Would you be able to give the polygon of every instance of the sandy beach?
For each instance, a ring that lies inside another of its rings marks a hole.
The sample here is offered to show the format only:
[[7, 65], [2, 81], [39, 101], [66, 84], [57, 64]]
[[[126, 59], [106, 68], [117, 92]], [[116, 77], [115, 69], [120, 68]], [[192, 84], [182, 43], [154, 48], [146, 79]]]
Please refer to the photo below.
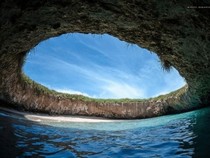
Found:
[[118, 122], [123, 120], [107, 119], [99, 117], [94, 117], [76, 116], [52, 116], [44, 114], [35, 114], [27, 112], [21, 112], [13, 109], [3, 108], [5, 107], [0, 107], [0, 110], [3, 111], [7, 112], [16, 117], [20, 117], [24, 118], [28, 120], [39, 122], [43, 121], [54, 122], [85, 122], [89, 123], [106, 122]]

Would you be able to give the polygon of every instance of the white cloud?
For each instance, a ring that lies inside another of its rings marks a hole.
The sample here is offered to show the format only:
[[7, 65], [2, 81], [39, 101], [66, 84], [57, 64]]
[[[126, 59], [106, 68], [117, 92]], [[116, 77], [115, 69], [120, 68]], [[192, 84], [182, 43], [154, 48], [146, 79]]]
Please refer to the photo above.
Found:
[[161, 95], [165, 95], [171, 92], [171, 90], [167, 90], [169, 91], [165, 90], [166, 91], [160, 91], [162, 92], [157, 93], [151, 97], [157, 97]]
[[[92, 40], [88, 38], [75, 38], [75, 40], [79, 42], [90, 52], [96, 52], [89, 56], [94, 56], [94, 60], [89, 60], [88, 52], [81, 55], [80, 51], [85, 51], [78, 46], [78, 52], [74, 52], [74, 49], [70, 50], [67, 49], [68, 43], [63, 43], [65, 40], [62, 41], [62, 44], [55, 47], [53, 43], [50, 44], [50, 53], [51, 51], [53, 55], [47, 54], [46, 49], [49, 45], [45, 45], [42, 49], [43, 52], [41, 56], [38, 56], [37, 60], [29, 60], [29, 63], [36, 66], [41, 65], [41, 73], [44, 69], [53, 74], [47, 76], [51, 82], [47, 83], [53, 85], [51, 86], [44, 84], [48, 87], [64, 93], [78, 94], [103, 98], [144, 98], [165, 94], [182, 86], [184, 83], [172, 70], [172, 74], [162, 73], [160, 66], [153, 58], [146, 57], [146, 61], [140, 59], [134, 52], [136, 48], [132, 47], [134, 51], [124, 50], [122, 49], [122, 45], [117, 42], [106, 37], [107, 35], [103, 38], [107, 41], [103, 43], [99, 42], [98, 37], [92, 44]], [[104, 59], [105, 62], [101, 65], [97, 59]], [[72, 87], [62, 89], [61, 87], [70, 85]], [[130, 58], [128, 54], [131, 54], [137, 58]], [[55, 55], [58, 51], [62, 56]], [[81, 89], [76, 90], [79, 86]], [[91, 92], [89, 95], [86, 93]], [[141, 50], [143, 54], [145, 52]], [[39, 73], [38, 76], [42, 76]], [[38, 81], [41, 83], [44, 81]], [[36, 56], [32, 54], [31, 56]], [[64, 83], [67, 85], [62, 85]], [[85, 58], [87, 54], [87, 58]], [[58, 87], [54, 88], [51, 87]]]
[[70, 89], [56, 89], [56, 88], [54, 89], [58, 92], [64, 93], [73, 94], [84, 95], [82, 96], [92, 97], [87, 94], [79, 91], [78, 91]]
[[[96, 64], [92, 64], [92, 67], [81, 67], [74, 64], [69, 63], [62, 60], [51, 57], [51, 61], [55, 62], [57, 64], [52, 65], [51, 68], [53, 69], [59, 65], [64, 70], [68, 73], [73, 71], [80, 74], [84, 77], [85, 77], [95, 84], [96, 87], [90, 87], [96, 89], [100, 92], [97, 94], [89, 95], [85, 93], [71, 89], [65, 88], [66, 89], [55, 88], [49, 85], [43, 84], [46, 85], [46, 86], [59, 92], [73, 94], [78, 94], [90, 97], [99, 98], [144, 98], [146, 97], [145, 92], [136, 85], [131, 83], [133, 82], [133, 81], [138, 79], [137, 77], [117, 69], [112, 68], [105, 68], [100, 66]], [[127, 81], [125, 84], [125, 80]]]
[[101, 92], [100, 97], [105, 98], [135, 98], [145, 98], [145, 92], [137, 87], [136, 86], [132, 86], [125, 83], [121, 83], [113, 82], [112, 81], [106, 84], [102, 87], [102, 94]]

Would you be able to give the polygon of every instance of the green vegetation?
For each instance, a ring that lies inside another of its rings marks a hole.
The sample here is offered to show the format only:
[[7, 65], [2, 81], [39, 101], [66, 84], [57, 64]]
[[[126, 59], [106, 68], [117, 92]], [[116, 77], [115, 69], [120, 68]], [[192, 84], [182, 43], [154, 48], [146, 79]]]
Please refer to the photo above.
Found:
[[169, 61], [161, 59], [160, 58], [161, 65], [163, 70], [164, 70], [168, 72], [171, 70], [172, 66], [172, 65]]
[[46, 87], [40, 84], [35, 82], [23, 73], [22, 74], [22, 79], [21, 79], [23, 87], [27, 89], [27, 87], [31, 87], [35, 92], [35, 94], [40, 95], [44, 94], [48, 95], [52, 95], [58, 97], [62, 99], [67, 99], [80, 101], [89, 102], [108, 103], [133, 103], [146, 101], [150, 100], [154, 101], [162, 99], [166, 99], [170, 97], [177, 97], [186, 92], [187, 86], [185, 86], [182, 88], [165, 95], [161, 95], [157, 97], [148, 99], [131, 99], [127, 98], [117, 99], [101, 99], [91, 98], [81, 95], [74, 94], [70, 94], [58, 92], [54, 90], [49, 89]]
[[34, 88], [36, 93], [39, 94], [57, 94], [57, 92], [53, 90], [51, 90], [44, 86], [40, 84], [35, 82], [32, 80], [27, 76], [23, 73], [22, 73], [21, 77], [22, 77], [21, 79], [23, 87], [26, 88], [27, 86], [32, 87]]
[[155, 100], [160, 100], [169, 98], [174, 97], [172, 98], [177, 97], [178, 97], [185, 93], [186, 93], [188, 87], [186, 84], [185, 86], [175, 91], [173, 91], [167, 94], [158, 96], [154, 98], [149, 98], [152, 100], [157, 101]]

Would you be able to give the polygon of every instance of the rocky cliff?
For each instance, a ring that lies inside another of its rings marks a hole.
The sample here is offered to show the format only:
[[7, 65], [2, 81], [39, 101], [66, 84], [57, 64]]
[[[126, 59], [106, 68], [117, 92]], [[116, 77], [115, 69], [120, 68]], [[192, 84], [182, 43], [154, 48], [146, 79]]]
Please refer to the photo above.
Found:
[[[157, 1], [121, 0], [117, 1], [103, 0], [90, 1], [82, 0], [35, 0], [31, 1], [25, 0], [1, 0], [0, 5], [0, 99], [11, 104], [20, 109], [55, 114], [65, 114], [82, 115], [99, 116], [115, 118], [140, 118], [157, 116], [170, 113], [180, 112], [208, 105], [210, 101], [210, 73], [209, 69], [210, 63], [210, 14], [209, 9], [210, 3], [207, 1], [188, 0], [184, 2], [180, 0], [172, 1], [167, 1], [163, 0]], [[107, 33], [127, 42], [136, 44], [157, 53], [166, 69], [173, 65], [187, 81], [187, 86], [177, 91], [161, 97], [147, 100], [116, 100], [112, 101], [106, 100], [97, 100], [80, 96], [72, 95], [66, 95], [49, 90], [24, 76], [21, 69], [26, 55], [30, 50], [43, 40], [66, 33], [74, 33], [72, 32], [91, 33], [100, 34]]]

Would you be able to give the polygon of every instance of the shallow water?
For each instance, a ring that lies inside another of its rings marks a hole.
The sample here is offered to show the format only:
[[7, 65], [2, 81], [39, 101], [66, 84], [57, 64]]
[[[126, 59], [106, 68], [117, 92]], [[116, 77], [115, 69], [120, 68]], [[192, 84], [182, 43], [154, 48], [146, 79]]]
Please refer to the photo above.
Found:
[[0, 111], [0, 157], [52, 157], [123, 157], [170, 157], [210, 157], [210, 130], [210, 108], [204, 108], [204, 109], [177, 115], [171, 115], [149, 119], [98, 123], [67, 123], [47, 121], [34, 122], [4, 111]]

